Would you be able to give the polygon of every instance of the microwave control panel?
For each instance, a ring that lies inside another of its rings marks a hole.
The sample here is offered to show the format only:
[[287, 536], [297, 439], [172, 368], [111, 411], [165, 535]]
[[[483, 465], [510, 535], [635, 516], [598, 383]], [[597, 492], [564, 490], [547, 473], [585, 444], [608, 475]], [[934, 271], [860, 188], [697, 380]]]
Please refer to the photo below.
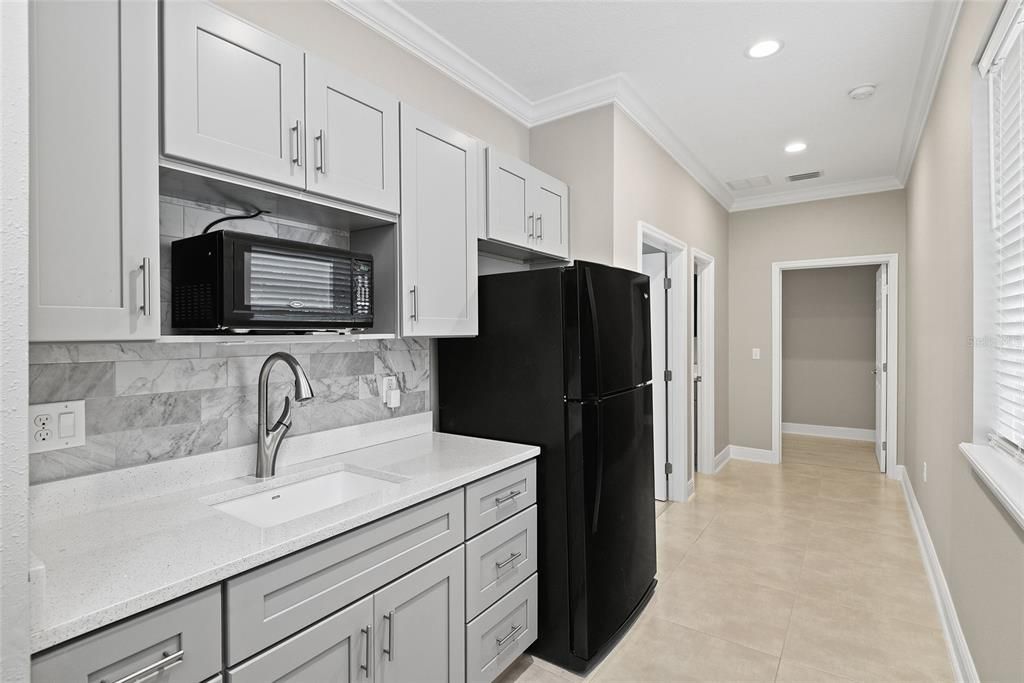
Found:
[[353, 315], [372, 315], [372, 266], [370, 262], [356, 260], [353, 265]]

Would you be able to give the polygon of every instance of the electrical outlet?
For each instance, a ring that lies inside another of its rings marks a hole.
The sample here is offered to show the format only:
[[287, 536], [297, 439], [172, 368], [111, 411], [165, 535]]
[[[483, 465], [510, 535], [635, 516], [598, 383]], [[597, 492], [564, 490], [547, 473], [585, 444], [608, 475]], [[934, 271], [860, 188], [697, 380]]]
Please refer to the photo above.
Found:
[[396, 376], [384, 376], [380, 378], [380, 390], [379, 394], [383, 401], [386, 401], [390, 392], [398, 389], [398, 382]]
[[923, 470], [922, 475], [924, 484], [925, 483], [927, 483], [928, 475], [928, 469], [927, 462], [923, 462]]
[[29, 430], [31, 437], [29, 444], [29, 452], [34, 453], [85, 445], [85, 401], [70, 401], [69, 402], [29, 405]]
[[761, 352], [760, 348], [753, 348], [752, 351], [752, 359], [755, 360], [760, 360], [761, 356]]

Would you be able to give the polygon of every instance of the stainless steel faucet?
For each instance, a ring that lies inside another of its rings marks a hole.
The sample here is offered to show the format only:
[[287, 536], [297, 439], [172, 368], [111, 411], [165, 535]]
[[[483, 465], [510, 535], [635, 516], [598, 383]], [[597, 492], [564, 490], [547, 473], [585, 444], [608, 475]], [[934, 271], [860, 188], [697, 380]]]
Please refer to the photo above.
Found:
[[276, 461], [281, 442], [291, 426], [291, 398], [286, 396], [282, 413], [273, 427], [268, 428], [268, 389], [269, 379], [274, 366], [279, 361], [284, 362], [292, 371], [295, 382], [295, 390], [294, 397], [297, 402], [306, 402], [314, 397], [309, 381], [299, 362], [291, 354], [284, 352], [275, 352], [266, 359], [260, 371], [258, 391], [258, 428], [256, 477], [262, 479], [274, 477], [276, 470]]

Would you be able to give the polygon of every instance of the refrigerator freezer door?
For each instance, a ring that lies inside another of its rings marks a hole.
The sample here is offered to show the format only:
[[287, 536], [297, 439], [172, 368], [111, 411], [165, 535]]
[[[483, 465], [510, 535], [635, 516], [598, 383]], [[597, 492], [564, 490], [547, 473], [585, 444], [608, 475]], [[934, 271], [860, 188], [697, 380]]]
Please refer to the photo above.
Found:
[[578, 658], [589, 659], [615, 634], [645, 597], [656, 573], [656, 553], [654, 515], [653, 430], [653, 389], [648, 385], [596, 402], [572, 402], [568, 403], [567, 500], [568, 506], [571, 649]]
[[570, 400], [598, 398], [636, 387], [651, 380], [650, 317], [649, 278], [642, 273], [577, 260], [575, 267], [565, 270], [566, 318], [565, 322], [566, 394]]

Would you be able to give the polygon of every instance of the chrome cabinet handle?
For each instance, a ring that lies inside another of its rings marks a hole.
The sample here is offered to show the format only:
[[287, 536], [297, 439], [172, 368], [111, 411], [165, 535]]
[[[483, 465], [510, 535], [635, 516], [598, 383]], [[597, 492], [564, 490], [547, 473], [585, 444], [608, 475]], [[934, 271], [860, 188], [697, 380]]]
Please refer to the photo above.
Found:
[[513, 625], [511, 632], [502, 638], [496, 638], [498, 649], [502, 648], [508, 641], [514, 639], [519, 633], [523, 627], [520, 625]]
[[511, 490], [507, 495], [501, 496], [495, 498], [495, 503], [497, 507], [504, 503], [513, 500], [517, 497], [523, 493], [519, 490]]
[[387, 655], [388, 661], [393, 661], [394, 637], [394, 611], [392, 611], [382, 617], [388, 624], [388, 647], [382, 650], [383, 654]]
[[318, 134], [315, 138], [319, 155], [319, 160], [316, 166], [316, 170], [325, 175], [327, 174], [325, 151], [324, 130], [320, 129]]
[[146, 676], [156, 673], [161, 672], [182, 661], [184, 657], [184, 650], [182, 649], [172, 653], [167, 651], [163, 652], [163, 658], [131, 674], [111, 682], [106, 679], [102, 679], [99, 683], [133, 683]]
[[536, 221], [537, 229], [538, 233], [537, 238], [543, 240], [543, 231], [542, 214], [538, 212]]
[[367, 625], [366, 628], [361, 629], [361, 633], [366, 636], [365, 653], [366, 661], [365, 665], [360, 665], [360, 669], [365, 672], [365, 676], [367, 679], [371, 678], [371, 674], [372, 642], [372, 625]]
[[418, 321], [418, 288], [415, 284], [410, 291], [412, 298], [412, 303], [410, 317], [413, 321]]
[[289, 129], [294, 132], [294, 144], [291, 161], [295, 164], [296, 167], [302, 167], [302, 148], [301, 121], [296, 119], [295, 125]]
[[500, 562], [496, 562], [496, 569], [502, 569], [511, 564], [517, 559], [522, 556], [522, 552], [516, 552], [512, 554], [505, 560]]
[[533, 238], [535, 229], [535, 213], [530, 213], [528, 217], [527, 226], [527, 232], [528, 238]]
[[151, 298], [152, 294], [151, 269], [151, 261], [149, 257], [144, 257], [141, 264], [143, 292], [142, 302], [140, 308], [143, 315], [147, 316], [151, 315], [152, 309], [152, 305]]

